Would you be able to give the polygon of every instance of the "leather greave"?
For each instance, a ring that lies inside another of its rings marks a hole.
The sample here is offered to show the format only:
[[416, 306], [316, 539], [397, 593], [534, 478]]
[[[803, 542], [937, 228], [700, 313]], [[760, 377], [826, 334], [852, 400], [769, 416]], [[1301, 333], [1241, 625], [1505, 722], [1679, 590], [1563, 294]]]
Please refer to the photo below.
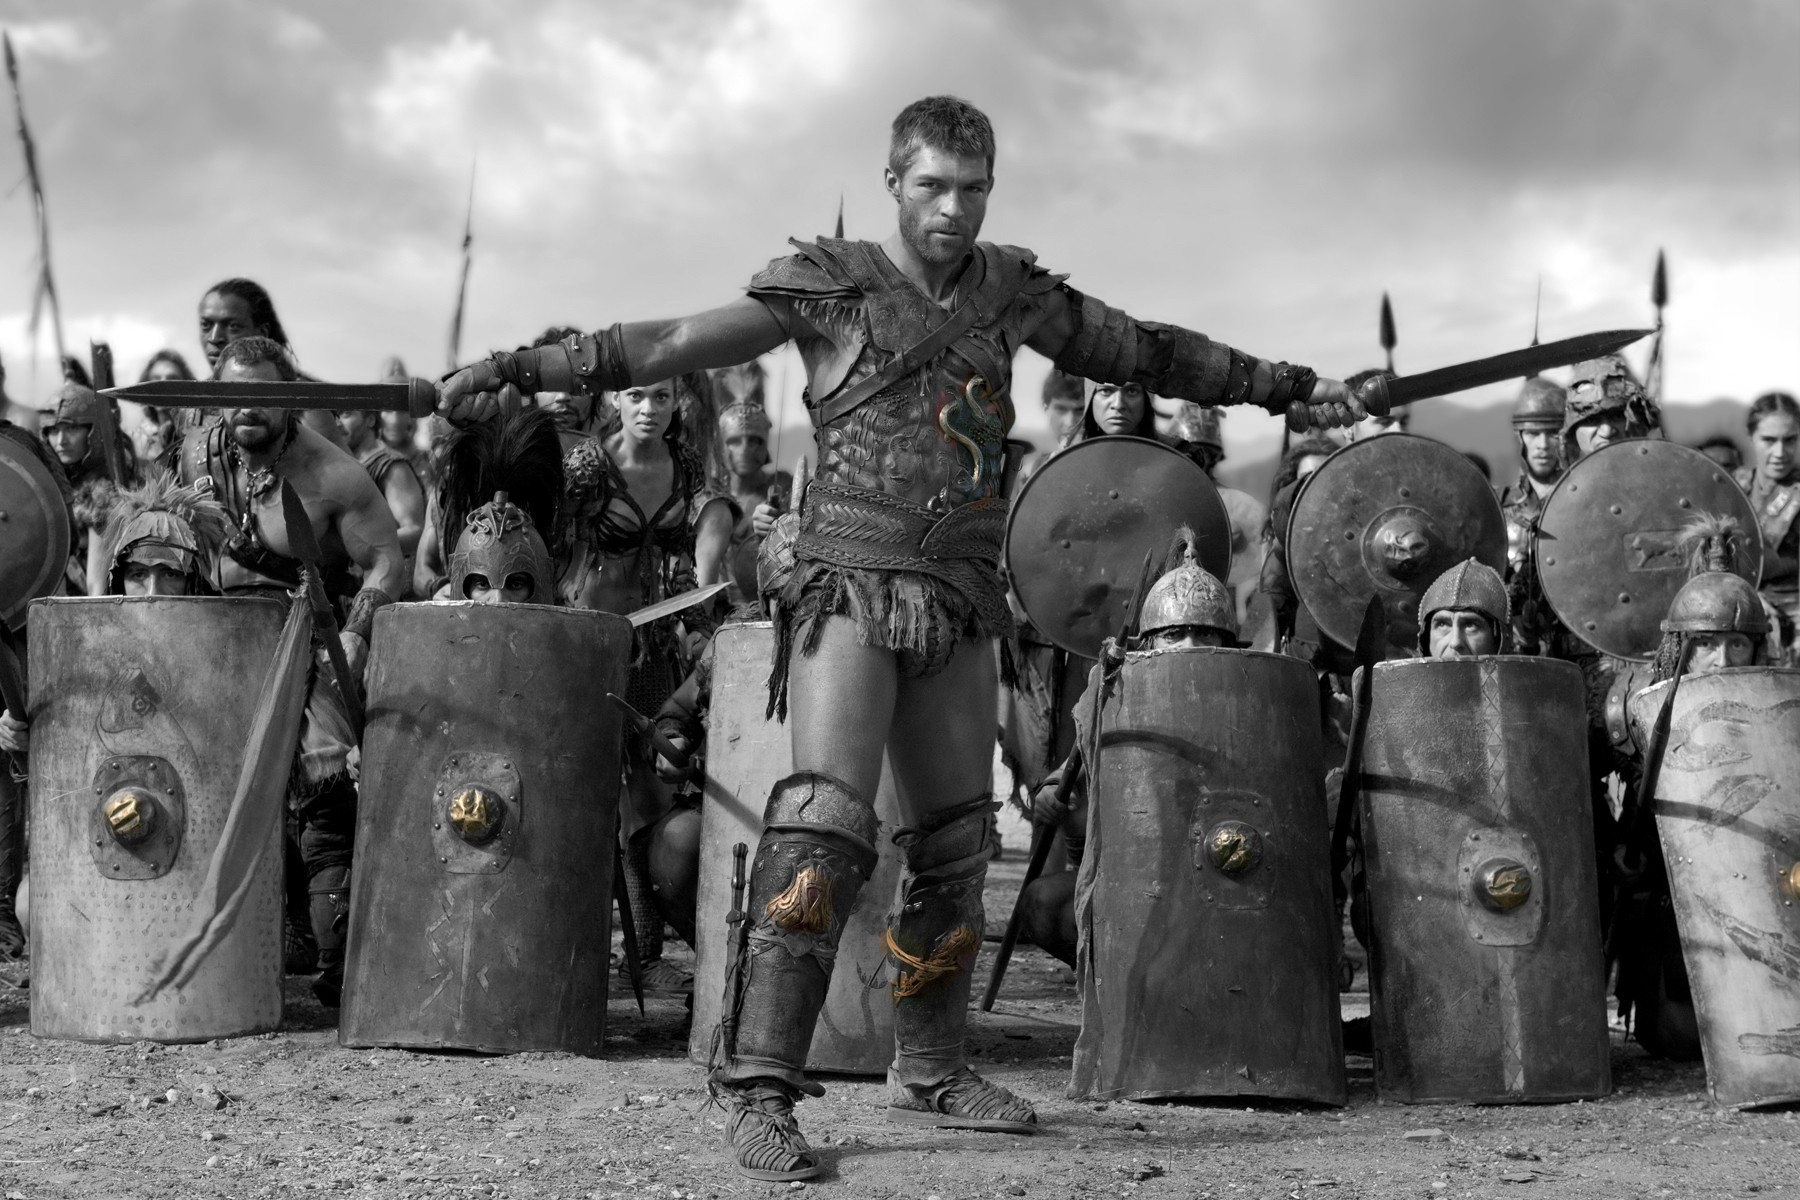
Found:
[[714, 1082], [729, 1084], [757, 1078], [777, 1079], [816, 1095], [818, 1088], [805, 1082], [804, 1067], [818, 1015], [826, 996], [842, 930], [864, 883], [875, 868], [878, 822], [871, 803], [839, 780], [818, 773], [797, 773], [775, 784], [765, 814], [765, 827], [749, 881], [746, 943], [724, 1001], [724, 1011], [734, 1017], [735, 1031], [722, 1047], [726, 1062], [713, 1073]]
[[884, 941], [896, 971], [891, 988], [896, 1008], [896, 1053], [891, 1076], [903, 1085], [928, 1086], [944, 1081], [965, 1065], [964, 1037], [974, 964], [985, 928], [982, 892], [995, 841], [995, 803], [985, 796], [929, 818], [925, 829], [900, 831], [894, 838], [906, 849], [908, 874], [903, 886], [900, 910], [892, 919]]

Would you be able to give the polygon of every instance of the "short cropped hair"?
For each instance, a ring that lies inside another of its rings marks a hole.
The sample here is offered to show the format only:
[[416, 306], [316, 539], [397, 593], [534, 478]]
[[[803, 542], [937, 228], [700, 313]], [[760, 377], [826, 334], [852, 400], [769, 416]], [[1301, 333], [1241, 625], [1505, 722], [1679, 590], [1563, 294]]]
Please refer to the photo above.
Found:
[[946, 95], [927, 97], [911, 103], [899, 113], [892, 125], [888, 165], [895, 175], [903, 177], [923, 148], [929, 147], [952, 155], [983, 155], [992, 176], [996, 150], [993, 128], [987, 116], [974, 106], [959, 98]]
[[244, 367], [250, 367], [262, 362], [273, 363], [281, 380], [292, 382], [299, 377], [287, 347], [271, 338], [255, 335], [239, 338], [227, 344], [220, 353], [214, 368], [213, 379], [219, 379], [227, 364], [235, 362]]

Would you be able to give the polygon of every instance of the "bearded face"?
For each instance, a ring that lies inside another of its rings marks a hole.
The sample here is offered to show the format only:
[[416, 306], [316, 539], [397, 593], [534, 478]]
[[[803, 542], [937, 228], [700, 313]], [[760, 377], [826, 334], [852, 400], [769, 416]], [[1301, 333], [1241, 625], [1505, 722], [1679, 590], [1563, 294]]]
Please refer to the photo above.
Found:
[[923, 262], [946, 266], [961, 261], [974, 246], [985, 217], [985, 210], [992, 181], [987, 159], [981, 155], [956, 155], [927, 146], [921, 148], [902, 176], [895, 176], [891, 169], [887, 173], [888, 188], [898, 205], [899, 232], [903, 241]]

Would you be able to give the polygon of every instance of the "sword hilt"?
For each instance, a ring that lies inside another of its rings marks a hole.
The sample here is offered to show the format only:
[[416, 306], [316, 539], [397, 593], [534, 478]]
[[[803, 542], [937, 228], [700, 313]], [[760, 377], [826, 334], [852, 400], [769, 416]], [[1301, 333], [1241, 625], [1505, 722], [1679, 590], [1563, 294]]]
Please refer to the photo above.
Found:
[[[1390, 414], [1392, 406], [1388, 382], [1385, 376], [1377, 375], [1365, 381], [1354, 393], [1370, 416], [1385, 417]], [[1305, 433], [1311, 426], [1309, 406], [1304, 402], [1296, 400], [1288, 404], [1285, 415], [1288, 428], [1295, 433]]]

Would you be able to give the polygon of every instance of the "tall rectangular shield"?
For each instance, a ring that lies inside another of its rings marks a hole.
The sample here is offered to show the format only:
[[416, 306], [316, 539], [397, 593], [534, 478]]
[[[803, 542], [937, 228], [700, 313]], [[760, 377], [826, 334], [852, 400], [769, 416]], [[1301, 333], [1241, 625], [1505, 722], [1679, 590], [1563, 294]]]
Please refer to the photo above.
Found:
[[377, 613], [367, 678], [368, 697], [340, 1044], [505, 1053], [536, 1050], [599, 1056], [604, 1042], [620, 756], [620, 718], [604, 696], [622, 691], [631, 659], [632, 633], [627, 619], [610, 613], [532, 605], [437, 602], [392, 605]]
[[226, 826], [267, 666], [275, 658], [284, 620], [283, 605], [263, 598], [110, 597], [37, 599], [30, 614], [31, 1030], [37, 1036], [98, 1041], [201, 1041], [276, 1029], [282, 1017], [282, 861], [280, 821], [272, 823], [237, 917], [188, 981], [140, 1004], [138, 999], [195, 926], [212, 858]]
[[[730, 953], [726, 919], [732, 907], [731, 882], [734, 844], [746, 843], [750, 863], [755, 861], [765, 807], [774, 784], [793, 772], [789, 727], [766, 718], [767, 682], [774, 640], [771, 622], [726, 624], [715, 633], [711, 705], [708, 713], [693, 1008], [688, 1056], [696, 1063], [708, 1064], [723, 1007], [723, 993]], [[830, 987], [817, 1024], [806, 1064], [810, 1071], [862, 1075], [884, 1074], [894, 1055], [894, 1006], [882, 972], [884, 957], [880, 942], [898, 888], [902, 867], [900, 852], [888, 836], [900, 821], [894, 789], [885, 767], [875, 809], [883, 825], [877, 865], [842, 931]]]
[[[1654, 806], [1702, 1043], [1709, 1088], [1717, 1104], [1746, 1108], [1800, 1102], [1800, 670], [1749, 666], [1682, 680], [1677, 691]], [[1648, 728], [1671, 686], [1666, 683], [1641, 691], [1632, 701], [1640, 728]]]
[[1249, 1096], [1340, 1105], [1348, 1099], [1337, 988], [1336, 922], [1329, 878], [1329, 834], [1323, 786], [1321, 725], [1317, 686], [1310, 666], [1294, 658], [1233, 649], [1195, 648], [1129, 654], [1103, 713], [1098, 763], [1090, 765], [1089, 837], [1077, 899], [1082, 1020], [1069, 1092], [1073, 1098], [1142, 1099]]
[[1495, 656], [1461, 660], [1413, 659], [1376, 664], [1364, 764], [1362, 834], [1369, 911], [1371, 1000], [1377, 1088], [1382, 1099], [1406, 1103], [1494, 1103], [1592, 1099], [1611, 1092], [1602, 941], [1587, 764], [1585, 695], [1580, 669], [1568, 662], [1536, 657]]

